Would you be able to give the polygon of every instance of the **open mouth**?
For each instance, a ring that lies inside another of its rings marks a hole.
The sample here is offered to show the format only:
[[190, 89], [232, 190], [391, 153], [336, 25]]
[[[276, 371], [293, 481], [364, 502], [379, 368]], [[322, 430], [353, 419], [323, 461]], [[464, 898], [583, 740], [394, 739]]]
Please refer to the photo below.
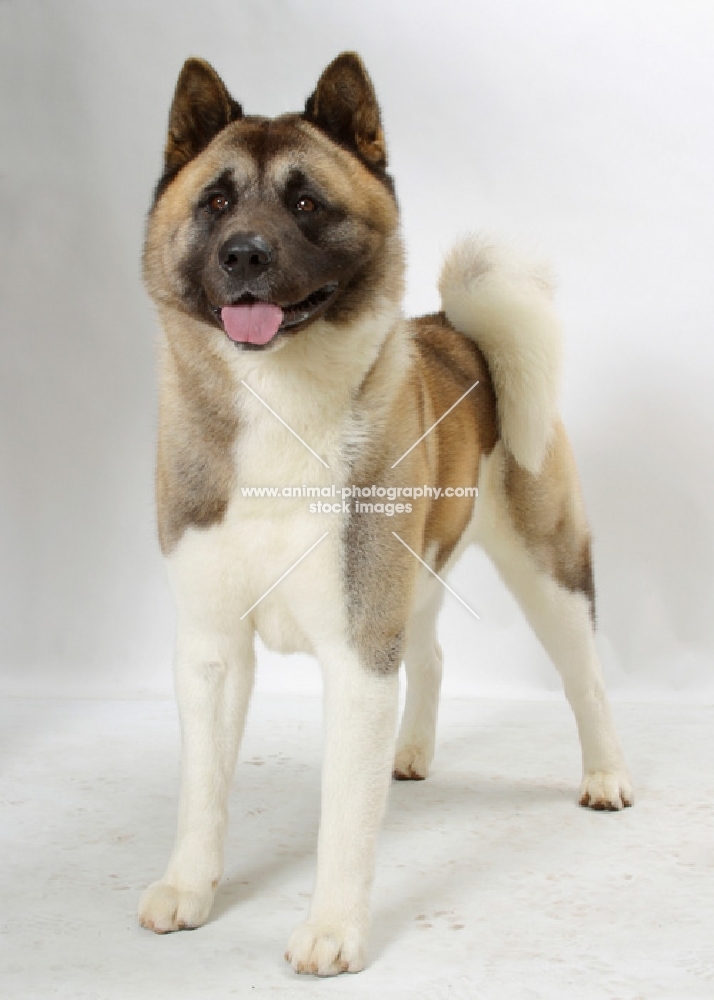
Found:
[[259, 299], [250, 294], [245, 294], [230, 305], [213, 307], [214, 314], [221, 321], [224, 331], [233, 342], [243, 347], [258, 349], [266, 346], [280, 333], [296, 330], [318, 316], [334, 297], [338, 288], [338, 282], [331, 282], [313, 292], [304, 299], [296, 303], [282, 306]]

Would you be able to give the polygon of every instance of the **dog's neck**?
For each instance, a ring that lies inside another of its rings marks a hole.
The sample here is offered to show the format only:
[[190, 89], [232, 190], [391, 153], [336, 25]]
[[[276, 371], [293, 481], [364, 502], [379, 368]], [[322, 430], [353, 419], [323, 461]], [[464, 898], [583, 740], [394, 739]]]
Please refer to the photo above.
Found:
[[[272, 350], [257, 352], [240, 351], [228, 338], [173, 310], [161, 310], [165, 338], [162, 353], [163, 375], [178, 383], [182, 394], [201, 398], [217, 410], [231, 412], [244, 390], [243, 383], [269, 398], [276, 407], [283, 401], [289, 411], [320, 399], [320, 410], [337, 424], [349, 412], [364, 383], [370, 379], [383, 353], [397, 351], [404, 353], [405, 363], [399, 367], [404, 372], [408, 351], [406, 330], [399, 303], [384, 298], [357, 321], [341, 327], [319, 320]], [[291, 413], [286, 411], [282, 418], [289, 421]]]

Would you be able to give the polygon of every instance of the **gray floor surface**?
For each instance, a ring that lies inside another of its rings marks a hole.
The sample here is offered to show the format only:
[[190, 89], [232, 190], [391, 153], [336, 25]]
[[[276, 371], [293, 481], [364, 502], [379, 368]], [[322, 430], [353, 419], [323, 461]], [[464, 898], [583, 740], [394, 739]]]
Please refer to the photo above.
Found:
[[636, 807], [619, 814], [596, 814], [575, 806], [580, 757], [572, 718], [564, 702], [444, 701], [434, 771], [426, 783], [394, 783], [380, 846], [369, 967], [363, 973], [328, 981], [295, 976], [281, 957], [291, 928], [306, 912], [314, 871], [320, 769], [320, 705], [318, 699], [259, 696], [255, 700], [232, 794], [226, 873], [207, 926], [160, 938], [140, 928], [134, 915], [141, 888], [161, 874], [172, 841], [178, 776], [178, 727], [172, 702], [1, 699], [3, 747], [0, 759], [2, 906], [0, 910], [0, 995], [9, 1000], [175, 1000], [179, 998], [410, 998], [467, 1000], [714, 998], [714, 707], [618, 704], [616, 716], [636, 786]]

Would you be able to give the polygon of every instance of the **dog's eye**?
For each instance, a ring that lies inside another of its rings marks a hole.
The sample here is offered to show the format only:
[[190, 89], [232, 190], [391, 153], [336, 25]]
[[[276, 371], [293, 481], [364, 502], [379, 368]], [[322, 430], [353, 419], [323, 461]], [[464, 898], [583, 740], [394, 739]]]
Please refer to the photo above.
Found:
[[307, 196], [301, 196], [295, 204], [295, 211], [299, 213], [313, 213], [318, 207], [315, 201], [311, 198]]
[[227, 210], [230, 205], [229, 199], [224, 195], [220, 193], [216, 193], [209, 198], [208, 207], [212, 212], [219, 214]]

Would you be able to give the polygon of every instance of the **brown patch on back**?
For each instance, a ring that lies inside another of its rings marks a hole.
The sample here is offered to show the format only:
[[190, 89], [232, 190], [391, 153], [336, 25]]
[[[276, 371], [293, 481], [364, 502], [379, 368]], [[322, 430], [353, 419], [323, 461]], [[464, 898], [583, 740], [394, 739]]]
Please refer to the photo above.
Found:
[[591, 540], [580, 494], [574, 460], [563, 426], [559, 421], [541, 471], [536, 476], [522, 468], [510, 454], [506, 453], [504, 479], [504, 487], [511, 516], [516, 529], [541, 567], [567, 589], [581, 592], [589, 599], [593, 624], [595, 623], [595, 593], [591, 555]]
[[[412, 320], [420, 358], [420, 372], [429, 406], [423, 410], [421, 434], [445, 413], [474, 383], [479, 383], [430, 433], [425, 440], [432, 454], [433, 483], [444, 488], [448, 486], [477, 486], [480, 457], [491, 452], [499, 437], [496, 401], [488, 365], [481, 351], [473, 341], [456, 331], [441, 312]], [[431, 504], [425, 527], [425, 550], [434, 540], [438, 545], [436, 563], [437, 571], [445, 564], [462, 535], [471, 516], [475, 499], [467, 497], [441, 497]]]
[[[475, 343], [453, 329], [442, 314], [411, 320], [411, 357], [389, 356], [392, 344], [388, 341], [360, 388], [354, 407], [371, 421], [367, 446], [362, 448], [349, 475], [349, 483], [360, 486], [476, 486], [481, 455], [490, 453], [499, 437], [495, 398], [487, 365]], [[413, 607], [414, 586], [422, 569], [417, 559], [394, 537], [393, 531], [421, 558], [433, 542], [438, 543], [437, 568], [442, 567], [467, 528], [474, 506], [474, 497], [406, 498], [369, 498], [367, 502], [411, 503], [412, 513], [360, 514], [355, 507], [346, 522], [344, 542], [345, 582], [352, 637], [365, 663], [378, 670], [396, 670], [400, 664], [402, 636]], [[391, 467], [476, 381], [480, 384], [395, 467]]]

